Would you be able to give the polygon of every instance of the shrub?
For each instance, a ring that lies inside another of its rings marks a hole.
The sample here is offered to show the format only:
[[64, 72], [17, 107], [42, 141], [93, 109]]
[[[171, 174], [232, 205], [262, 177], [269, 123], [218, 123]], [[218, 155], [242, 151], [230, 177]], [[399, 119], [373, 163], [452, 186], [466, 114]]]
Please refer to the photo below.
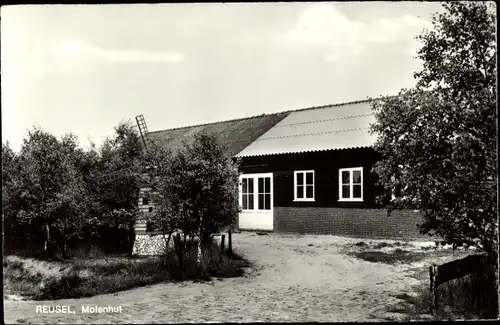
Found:
[[[498, 290], [497, 283], [493, 269], [489, 268], [481, 272], [473, 274], [447, 282], [438, 287], [438, 308], [434, 312], [434, 319], [439, 320], [476, 319], [494, 319], [498, 318]], [[404, 303], [398, 303], [397, 306], [390, 306], [388, 310], [394, 312], [403, 313], [407, 315], [407, 320], [414, 320], [431, 313], [432, 295], [429, 290], [429, 283], [426, 282], [417, 288], [417, 295], [412, 296], [405, 293], [395, 296], [398, 298], [404, 300]]]

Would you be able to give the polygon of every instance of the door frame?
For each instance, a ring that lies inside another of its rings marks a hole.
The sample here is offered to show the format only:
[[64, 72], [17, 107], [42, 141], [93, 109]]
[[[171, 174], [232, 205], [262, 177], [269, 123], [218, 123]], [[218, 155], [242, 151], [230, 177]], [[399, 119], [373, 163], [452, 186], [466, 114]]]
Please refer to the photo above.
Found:
[[[239, 204], [242, 209], [240, 213], [251, 214], [258, 214], [269, 213], [272, 219], [273, 229], [274, 227], [274, 190], [273, 173], [272, 172], [268, 173], [241, 173], [239, 177], [238, 192], [239, 200]], [[258, 179], [263, 177], [270, 177], [270, 210], [263, 209], [263, 210], [258, 209]], [[250, 210], [243, 210], [242, 201], [242, 194], [243, 196], [242, 187], [242, 178], [254, 178], [254, 209]]]

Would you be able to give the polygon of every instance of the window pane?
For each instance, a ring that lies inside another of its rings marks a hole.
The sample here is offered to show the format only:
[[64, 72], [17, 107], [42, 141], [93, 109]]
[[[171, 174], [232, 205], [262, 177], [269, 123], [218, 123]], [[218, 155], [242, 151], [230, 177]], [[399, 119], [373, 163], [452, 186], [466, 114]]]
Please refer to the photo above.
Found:
[[265, 194], [265, 208], [266, 210], [270, 210], [271, 209], [270, 205], [271, 199], [271, 194]]
[[307, 187], [306, 185], [306, 198], [311, 198], [312, 200], [313, 196], [314, 188], [312, 185], [308, 185]]
[[306, 172], [306, 184], [308, 185], [312, 185], [313, 183], [313, 174], [312, 172], [308, 172], [307, 174]]
[[296, 174], [297, 180], [297, 185], [303, 185], [303, 173], [298, 173]]
[[254, 208], [254, 194], [249, 194], [248, 197], [248, 208], [249, 210], [253, 210]]
[[248, 209], [248, 194], [243, 194], [242, 197], [242, 209]]
[[260, 210], [264, 209], [264, 194], [258, 194], [258, 209]]
[[248, 181], [248, 193], [253, 194], [254, 192], [254, 182], [253, 178], [249, 178]]
[[363, 197], [361, 195], [361, 185], [353, 185], [353, 197], [355, 198], [359, 198]]
[[356, 183], [360, 184], [361, 182], [361, 171], [353, 171], [353, 183], [355, 183], [356, 185]]
[[264, 191], [264, 178], [258, 178], [258, 193], [263, 193]]
[[271, 179], [270, 177], [266, 177], [265, 180], [265, 193], [269, 193], [271, 192], [270, 187]]
[[342, 198], [350, 198], [350, 186], [348, 185], [342, 185]]
[[242, 181], [242, 193], [248, 193], [247, 186], [248, 180], [245, 178], [243, 178]]
[[349, 184], [350, 182], [349, 175], [350, 175], [349, 171], [342, 171], [342, 184]]
[[298, 185], [300, 186], [297, 186], [297, 198], [303, 198], [303, 192], [304, 190], [302, 185]]

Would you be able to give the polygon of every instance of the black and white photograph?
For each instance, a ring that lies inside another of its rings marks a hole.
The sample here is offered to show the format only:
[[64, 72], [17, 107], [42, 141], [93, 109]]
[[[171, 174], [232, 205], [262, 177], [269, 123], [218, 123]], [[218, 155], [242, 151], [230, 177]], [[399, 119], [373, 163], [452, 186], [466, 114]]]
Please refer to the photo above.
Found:
[[497, 37], [497, 3], [490, 1], [418, 2], [414, 1], [71, 4], [5, 5], [1, 7], [1, 72], [3, 315], [4, 324], [90, 324], [374, 322], [493, 320], [499, 319]]

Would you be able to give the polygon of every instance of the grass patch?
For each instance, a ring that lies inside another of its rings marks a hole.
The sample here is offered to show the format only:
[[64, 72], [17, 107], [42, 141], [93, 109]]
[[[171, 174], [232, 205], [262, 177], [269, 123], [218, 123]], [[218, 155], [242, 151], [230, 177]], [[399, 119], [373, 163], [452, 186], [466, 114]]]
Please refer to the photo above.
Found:
[[4, 258], [4, 293], [18, 295], [35, 300], [49, 300], [86, 297], [121, 291], [133, 288], [164, 282], [194, 279], [201, 279], [208, 280], [213, 277], [224, 278], [242, 276], [245, 267], [251, 267], [250, 263], [240, 251], [234, 251], [230, 259], [226, 254], [221, 254], [219, 247], [214, 243], [210, 243], [203, 251], [203, 258], [206, 268], [204, 274], [197, 264], [197, 251], [196, 246], [189, 247], [184, 250], [182, 268], [178, 256], [172, 252], [168, 252], [162, 257], [81, 259], [60, 261], [45, 261], [32, 258], [23, 258], [15, 256], [8, 256]]
[[369, 262], [378, 263], [392, 264], [401, 263], [410, 263], [422, 260], [427, 256], [424, 253], [407, 251], [400, 249], [396, 249], [390, 253], [375, 251], [349, 252], [348, 254], [355, 257]]
[[[482, 319], [498, 319], [498, 297], [497, 282], [495, 278], [495, 272], [491, 267], [478, 273], [470, 274], [462, 278], [452, 280], [438, 287], [438, 307], [431, 317], [436, 320]], [[395, 306], [389, 306], [387, 311], [401, 313], [406, 315], [406, 321], [413, 320], [429, 319], [431, 312], [430, 308], [432, 301], [432, 296], [429, 289], [428, 281], [416, 288], [416, 295], [412, 296], [405, 293], [394, 296], [403, 301]]]

